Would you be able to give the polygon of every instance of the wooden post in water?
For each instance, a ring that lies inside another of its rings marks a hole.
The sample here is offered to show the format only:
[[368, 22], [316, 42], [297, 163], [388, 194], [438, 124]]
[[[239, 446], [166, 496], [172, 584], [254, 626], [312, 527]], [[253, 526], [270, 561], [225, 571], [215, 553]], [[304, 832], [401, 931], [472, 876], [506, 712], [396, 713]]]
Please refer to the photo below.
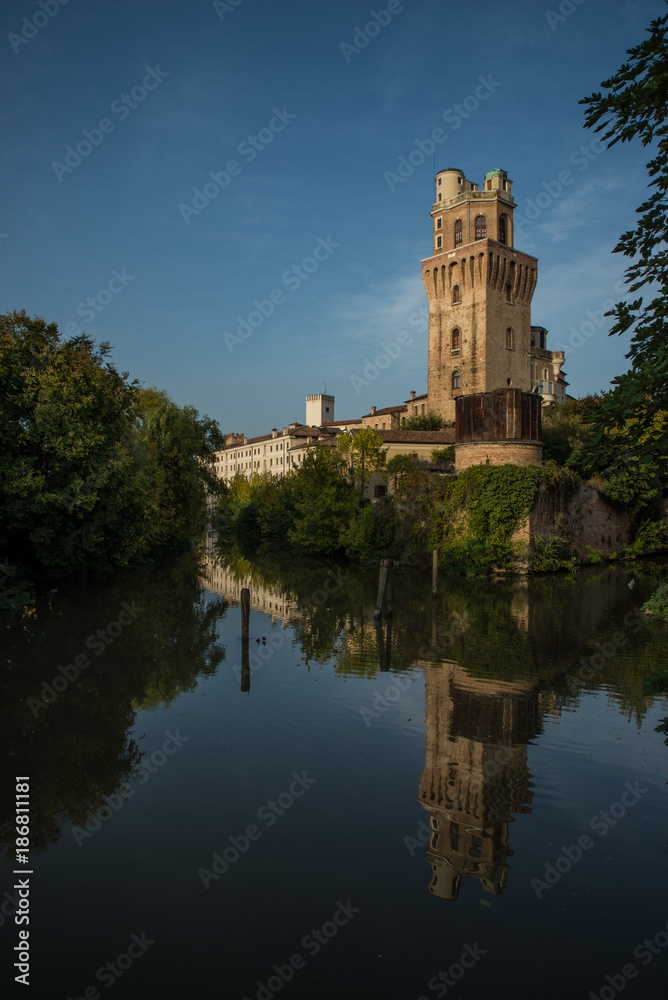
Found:
[[392, 594], [392, 562], [388, 560], [389, 564], [385, 596], [386, 600], [386, 612], [388, 617], [392, 616], [393, 609]]
[[374, 613], [374, 617], [379, 617], [382, 612], [382, 607], [391, 565], [391, 560], [387, 559], [382, 559], [380, 563], [379, 584], [378, 594]]
[[251, 677], [249, 657], [249, 641], [247, 637], [242, 639], [242, 659], [240, 685], [242, 692], [249, 692], [251, 685]]
[[241, 609], [242, 631], [242, 639], [249, 639], [249, 624], [250, 602], [250, 590], [247, 588], [243, 588], [241, 592]]
[[434, 599], [437, 595], [438, 581], [438, 550], [434, 548], [432, 556], [432, 596]]

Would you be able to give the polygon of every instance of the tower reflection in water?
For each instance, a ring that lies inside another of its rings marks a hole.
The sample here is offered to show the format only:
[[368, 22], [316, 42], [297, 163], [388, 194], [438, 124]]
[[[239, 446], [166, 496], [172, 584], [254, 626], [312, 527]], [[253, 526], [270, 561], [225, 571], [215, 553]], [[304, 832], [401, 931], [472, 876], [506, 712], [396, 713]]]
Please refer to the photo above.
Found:
[[426, 675], [426, 761], [419, 789], [420, 802], [428, 813], [429, 834], [427, 856], [432, 868], [431, 893], [443, 899], [457, 900], [463, 878], [477, 878], [486, 891], [498, 894], [507, 883], [511, 814], [529, 813], [533, 787], [527, 761], [527, 744], [539, 733], [541, 717], [538, 692], [532, 682], [474, 678], [456, 662], [444, 661], [440, 665], [424, 664]]

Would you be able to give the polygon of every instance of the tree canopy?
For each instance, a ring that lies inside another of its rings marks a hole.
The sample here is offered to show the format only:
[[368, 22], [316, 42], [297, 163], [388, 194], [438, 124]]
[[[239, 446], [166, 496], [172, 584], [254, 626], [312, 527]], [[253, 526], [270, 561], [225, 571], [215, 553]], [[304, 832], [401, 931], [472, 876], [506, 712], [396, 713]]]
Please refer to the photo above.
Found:
[[646, 166], [651, 194], [636, 210], [639, 217], [635, 228], [623, 233], [613, 251], [632, 259], [624, 277], [631, 297], [643, 288], [646, 294], [617, 304], [609, 315], [615, 317], [610, 335], [632, 332], [629, 352], [630, 370], [613, 380], [613, 390], [596, 401], [586, 414], [594, 432], [582, 456], [589, 469], [621, 468], [630, 462], [660, 467], [664, 475], [668, 466], [668, 244], [668, 47], [666, 38], [668, 15], [652, 21], [646, 39], [626, 52], [629, 58], [613, 76], [600, 85], [606, 93], [597, 92], [580, 101], [586, 106], [585, 125], [601, 133], [608, 147], [637, 140], [653, 149], [653, 155]]
[[108, 343], [97, 344], [86, 334], [63, 340], [56, 325], [22, 312], [0, 315], [0, 551], [14, 563], [25, 568], [72, 572], [126, 565], [132, 558], [181, 541], [202, 521], [207, 493], [216, 490], [212, 451], [224, 441], [216, 423], [190, 407], [180, 408], [158, 389], [143, 389], [111, 363]]

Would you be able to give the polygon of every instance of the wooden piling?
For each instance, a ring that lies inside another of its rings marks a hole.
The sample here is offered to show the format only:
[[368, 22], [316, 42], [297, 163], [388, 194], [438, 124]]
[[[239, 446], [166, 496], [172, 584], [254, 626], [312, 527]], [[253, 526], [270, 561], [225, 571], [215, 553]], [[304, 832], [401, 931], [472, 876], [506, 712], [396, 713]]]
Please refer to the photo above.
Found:
[[249, 656], [249, 642], [248, 638], [242, 638], [242, 654], [241, 675], [240, 686], [242, 692], [249, 692], [251, 687], [251, 676]]
[[374, 613], [374, 617], [379, 617], [382, 612], [382, 607], [390, 569], [391, 563], [390, 559], [384, 559], [380, 562], [379, 585], [378, 594]]
[[241, 591], [241, 610], [242, 632], [242, 639], [249, 639], [249, 625], [250, 603], [250, 590], [244, 587]]
[[432, 597], [437, 597], [438, 581], [438, 550], [434, 548], [432, 555]]

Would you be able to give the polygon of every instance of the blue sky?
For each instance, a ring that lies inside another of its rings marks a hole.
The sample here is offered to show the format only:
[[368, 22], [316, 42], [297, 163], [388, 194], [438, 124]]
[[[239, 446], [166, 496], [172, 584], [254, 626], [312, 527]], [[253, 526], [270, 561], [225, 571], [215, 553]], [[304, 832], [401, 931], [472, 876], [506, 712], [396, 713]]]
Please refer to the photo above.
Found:
[[[423, 154], [434, 129], [440, 129], [435, 167], [459, 166], [474, 183], [496, 166], [508, 171], [523, 224], [514, 244], [539, 258], [539, 277], [531, 319], [550, 330], [548, 347], [567, 347], [566, 369], [574, 396], [601, 389], [626, 368], [624, 342], [607, 337], [604, 303], [619, 299], [625, 260], [609, 253], [645, 196], [647, 151], [634, 144], [603, 151], [583, 128], [582, 99], [619, 68], [627, 48], [641, 40], [650, 20], [666, 12], [661, 0], [517, 0], [512, 5], [481, 1], [472, 8], [433, 0], [315, 3], [268, 0], [120, 0], [102, 5], [87, 0], [5, 0], [2, 11], [4, 141], [0, 312], [18, 308], [111, 343], [118, 368], [217, 419], [223, 430], [255, 435], [304, 417], [304, 396], [325, 389], [336, 397], [336, 417], [354, 417], [426, 390], [426, 303], [419, 262], [431, 253], [432, 156]], [[392, 359], [385, 368], [365, 368], [386, 348]]]

